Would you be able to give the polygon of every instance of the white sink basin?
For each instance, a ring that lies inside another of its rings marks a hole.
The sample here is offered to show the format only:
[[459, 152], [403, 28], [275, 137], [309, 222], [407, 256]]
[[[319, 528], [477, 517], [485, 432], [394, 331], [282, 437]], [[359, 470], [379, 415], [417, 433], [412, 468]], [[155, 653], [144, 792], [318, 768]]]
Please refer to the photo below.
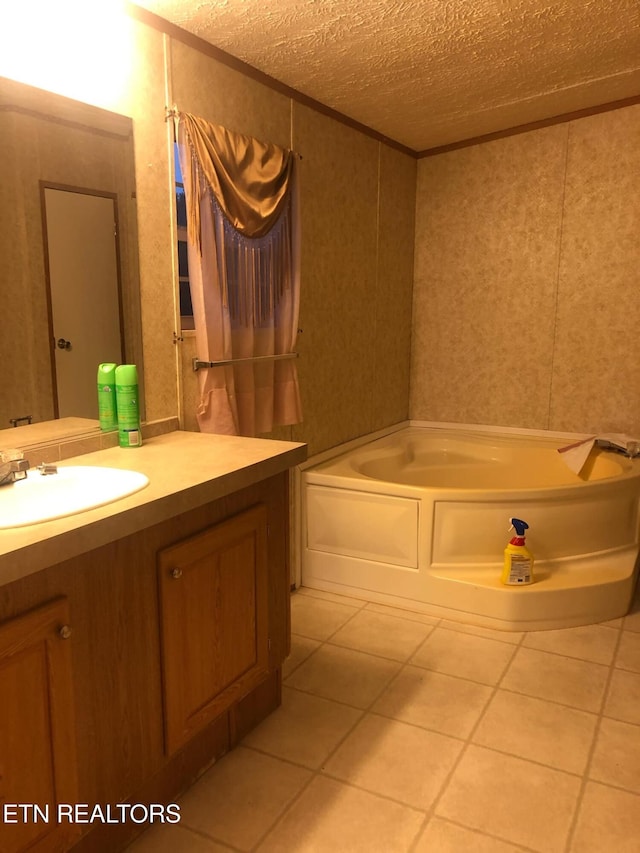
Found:
[[5, 486], [0, 487], [0, 529], [29, 525], [79, 513], [118, 500], [146, 487], [149, 481], [146, 475], [137, 472], [103, 467], [75, 466], [60, 466], [55, 474], [42, 475], [35, 469], [30, 469], [27, 478]]

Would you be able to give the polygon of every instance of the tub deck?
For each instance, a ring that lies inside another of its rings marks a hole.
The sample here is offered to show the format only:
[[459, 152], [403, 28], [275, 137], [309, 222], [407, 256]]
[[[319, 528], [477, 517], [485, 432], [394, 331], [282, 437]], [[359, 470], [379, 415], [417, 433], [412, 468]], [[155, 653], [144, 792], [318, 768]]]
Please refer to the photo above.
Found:
[[[640, 518], [640, 461], [596, 450], [579, 476], [570, 471], [557, 451], [568, 439], [476, 433], [411, 427], [303, 470], [302, 584], [452, 618], [461, 617], [504, 630], [538, 630], [598, 622], [624, 615], [629, 607], [635, 582]], [[530, 526], [526, 544], [535, 555], [534, 584], [524, 587], [503, 586], [500, 581], [504, 548], [509, 538], [509, 517], [524, 518]]]

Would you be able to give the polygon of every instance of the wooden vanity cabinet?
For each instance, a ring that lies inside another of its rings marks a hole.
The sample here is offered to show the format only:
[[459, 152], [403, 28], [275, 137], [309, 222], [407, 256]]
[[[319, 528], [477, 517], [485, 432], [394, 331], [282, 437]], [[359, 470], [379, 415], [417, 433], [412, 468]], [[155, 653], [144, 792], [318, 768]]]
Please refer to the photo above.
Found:
[[170, 755], [267, 677], [269, 669], [267, 510], [260, 504], [160, 552], [158, 557], [163, 697], [166, 753]]
[[[288, 475], [286, 471], [0, 588], [0, 786], [1, 801], [19, 802], [103, 804], [172, 802], [211, 764], [280, 703], [281, 667], [289, 648]], [[70, 827], [82, 835], [72, 848], [79, 853], [116, 853], [149, 825], [97, 823]], [[0, 850], [13, 853], [27, 849], [31, 838], [26, 827], [8, 844], [0, 836]], [[63, 623], [72, 626], [72, 638], [66, 642], [57, 632]], [[51, 742], [54, 769], [47, 765], [44, 745]], [[46, 851], [71, 849], [51, 842]], [[43, 618], [34, 627], [32, 610]], [[45, 714], [47, 690], [51, 715]]]
[[0, 804], [2, 811], [0, 822], [0, 849], [7, 851], [62, 851], [68, 849], [78, 831], [69, 824], [56, 824], [57, 804], [75, 802], [77, 797], [74, 713], [68, 601], [64, 598], [59, 598], [0, 625]]

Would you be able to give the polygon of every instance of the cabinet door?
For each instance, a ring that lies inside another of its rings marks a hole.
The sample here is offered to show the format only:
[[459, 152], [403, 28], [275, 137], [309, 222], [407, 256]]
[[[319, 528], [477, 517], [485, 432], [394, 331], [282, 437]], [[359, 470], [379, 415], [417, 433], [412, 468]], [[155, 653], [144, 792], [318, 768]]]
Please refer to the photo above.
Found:
[[74, 804], [77, 798], [73, 698], [67, 600], [60, 598], [0, 625], [0, 819], [0, 849], [12, 853], [19, 851], [60, 851], [68, 849], [70, 838], [79, 834], [70, 823], [56, 825], [57, 804]]
[[266, 507], [259, 505], [160, 552], [158, 560], [166, 753], [170, 755], [193, 735], [257, 685], [268, 673], [268, 591]]

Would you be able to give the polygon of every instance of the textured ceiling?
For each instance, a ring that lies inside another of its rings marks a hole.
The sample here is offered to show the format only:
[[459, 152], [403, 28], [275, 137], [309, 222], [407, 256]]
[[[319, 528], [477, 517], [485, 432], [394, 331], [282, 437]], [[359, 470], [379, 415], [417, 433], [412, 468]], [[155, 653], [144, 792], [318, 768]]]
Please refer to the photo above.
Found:
[[552, 117], [640, 95], [640, 0], [351, 0], [136, 0], [136, 4], [214, 45], [303, 94], [416, 151], [421, 151]]

